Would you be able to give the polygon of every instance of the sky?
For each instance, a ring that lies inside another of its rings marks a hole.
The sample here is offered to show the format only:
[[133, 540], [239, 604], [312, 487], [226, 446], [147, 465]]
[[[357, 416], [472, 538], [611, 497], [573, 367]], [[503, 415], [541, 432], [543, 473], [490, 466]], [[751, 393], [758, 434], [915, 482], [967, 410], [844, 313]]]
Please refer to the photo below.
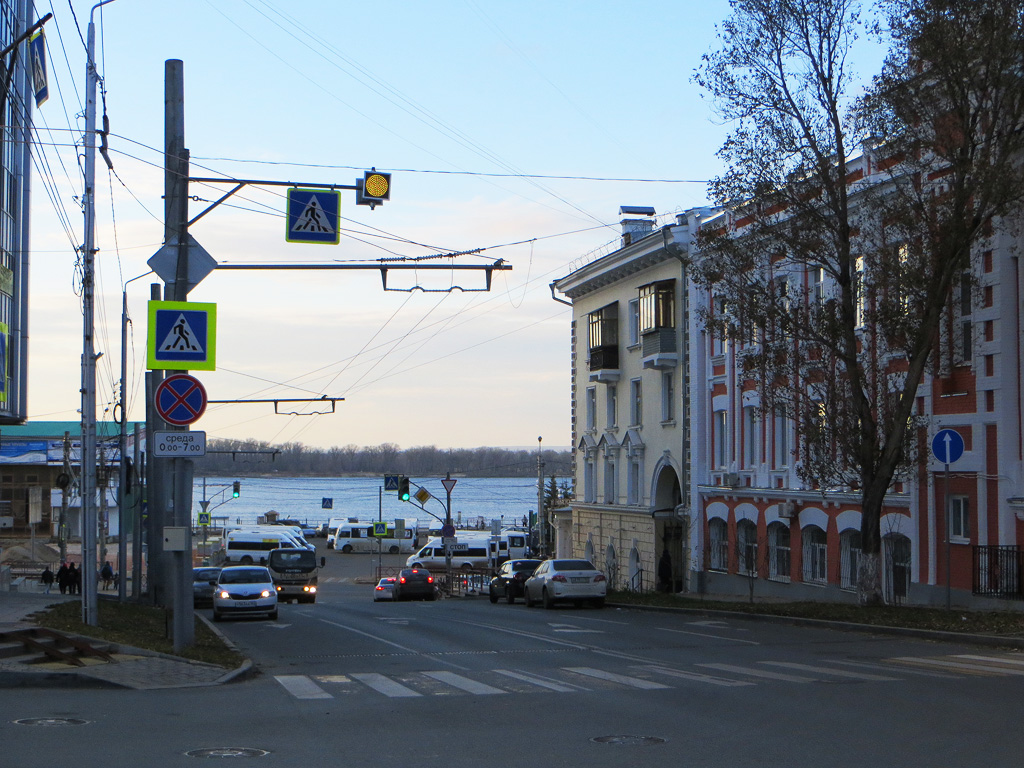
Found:
[[[513, 270], [494, 274], [490, 292], [383, 291], [379, 271], [214, 271], [189, 293], [189, 301], [217, 304], [217, 369], [195, 373], [213, 400], [340, 397], [333, 414], [306, 416], [277, 415], [271, 403], [212, 404], [192, 428], [220, 437], [327, 447], [353, 444], [446, 447], [570, 445], [570, 307], [552, 300], [549, 285], [619, 239], [619, 205], [652, 206], [663, 216], [707, 203], [707, 181], [722, 170], [715, 154], [728, 133], [691, 77], [728, 13], [728, 0], [631, 3], [450, 0], [399, 3], [269, 0], [178, 0], [174, 3], [116, 0], [95, 11], [96, 51], [113, 171], [97, 158], [96, 341], [98, 418], [112, 418], [120, 378], [122, 290], [128, 293], [128, 417], [145, 420], [146, 303], [156, 278], [146, 264], [163, 240], [164, 62], [184, 61], [185, 143], [191, 154], [191, 176], [352, 185], [370, 166], [392, 173], [392, 199], [371, 211], [342, 190], [342, 236], [339, 246], [287, 243], [284, 187], [250, 185], [190, 227], [190, 233], [220, 264], [362, 262], [484, 249], [478, 254], [434, 263], [483, 264], [503, 259]], [[84, 41], [92, 3], [39, 0], [36, 14], [55, 13], [46, 27], [51, 97], [35, 114], [37, 139], [32, 206], [28, 411], [32, 421], [79, 419], [83, 322], [76, 248], [83, 242], [82, 155], [86, 74]], [[397, 288], [484, 287], [482, 272], [393, 272], [387, 282]], [[193, 217], [231, 186], [191, 183]], [[292, 402], [279, 410], [325, 410]]]

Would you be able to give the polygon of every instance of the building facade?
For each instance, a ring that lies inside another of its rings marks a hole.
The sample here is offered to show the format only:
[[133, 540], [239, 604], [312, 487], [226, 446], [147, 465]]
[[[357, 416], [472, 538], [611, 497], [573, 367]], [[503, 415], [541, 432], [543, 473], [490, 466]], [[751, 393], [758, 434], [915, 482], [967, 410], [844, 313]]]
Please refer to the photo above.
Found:
[[[0, 136], [0, 365], [0, 425], [21, 423], [26, 419], [28, 314], [29, 236], [29, 212], [30, 134], [34, 93], [26, 63], [30, 58], [28, 41], [24, 41], [5, 55], [0, 63], [0, 115], [3, 121]], [[22, 0], [0, 0], [0, 49], [7, 49], [34, 21], [33, 3]]]

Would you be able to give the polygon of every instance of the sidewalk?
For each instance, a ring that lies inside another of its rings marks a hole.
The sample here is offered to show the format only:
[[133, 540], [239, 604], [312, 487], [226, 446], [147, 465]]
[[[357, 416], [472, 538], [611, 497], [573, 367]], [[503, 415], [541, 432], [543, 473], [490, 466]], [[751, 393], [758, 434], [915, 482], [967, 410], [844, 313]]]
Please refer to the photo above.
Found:
[[[249, 672], [252, 666], [248, 660], [237, 669], [233, 670], [145, 650], [121, 646], [113, 655], [115, 662], [85, 661], [86, 666], [76, 667], [54, 662], [31, 664], [0, 658], [0, 689], [23, 687], [103, 687], [126, 688], [139, 690], [206, 686], [223, 684]], [[0, 633], [36, 627], [30, 616], [57, 602], [80, 601], [80, 596], [61, 595], [55, 588], [49, 595], [33, 592], [0, 592]]]

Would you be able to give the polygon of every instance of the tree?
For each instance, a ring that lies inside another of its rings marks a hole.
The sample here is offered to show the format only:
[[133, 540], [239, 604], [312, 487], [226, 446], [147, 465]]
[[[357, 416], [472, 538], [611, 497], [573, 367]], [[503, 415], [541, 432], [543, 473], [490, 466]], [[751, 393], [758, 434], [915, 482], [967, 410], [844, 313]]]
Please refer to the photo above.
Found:
[[958, 362], [940, 338], [940, 325], [954, 313], [953, 291], [970, 271], [972, 255], [1001, 218], [1014, 213], [1024, 187], [1022, 173], [1021, 4], [1019, 0], [887, 0], [881, 5], [892, 47], [883, 71], [863, 94], [855, 94], [848, 59], [862, 23], [854, 0], [734, 0], [732, 18], [723, 26], [722, 49], [706, 56], [696, 78], [735, 127], [719, 154], [728, 169], [710, 188], [726, 216], [703, 229], [693, 278], [714, 297], [703, 316], [711, 333], [743, 345], [741, 377], [757, 382], [762, 417], [794, 419], [798, 430], [801, 478], [811, 487], [859, 489], [862, 511], [861, 601], [881, 602], [880, 523], [886, 496], [894, 481], [911, 477], [921, 422], [913, 407], [924, 373], [942, 374]]

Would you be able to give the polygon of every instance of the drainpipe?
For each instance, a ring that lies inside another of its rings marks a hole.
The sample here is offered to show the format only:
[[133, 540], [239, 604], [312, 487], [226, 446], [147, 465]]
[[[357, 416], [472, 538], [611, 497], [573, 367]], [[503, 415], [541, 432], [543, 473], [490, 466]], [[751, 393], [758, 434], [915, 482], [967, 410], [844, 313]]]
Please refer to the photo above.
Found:
[[555, 296], [555, 284], [553, 281], [549, 286], [551, 293], [551, 298], [555, 301], [566, 305], [571, 307], [573, 306], [572, 302], [565, 300]]

